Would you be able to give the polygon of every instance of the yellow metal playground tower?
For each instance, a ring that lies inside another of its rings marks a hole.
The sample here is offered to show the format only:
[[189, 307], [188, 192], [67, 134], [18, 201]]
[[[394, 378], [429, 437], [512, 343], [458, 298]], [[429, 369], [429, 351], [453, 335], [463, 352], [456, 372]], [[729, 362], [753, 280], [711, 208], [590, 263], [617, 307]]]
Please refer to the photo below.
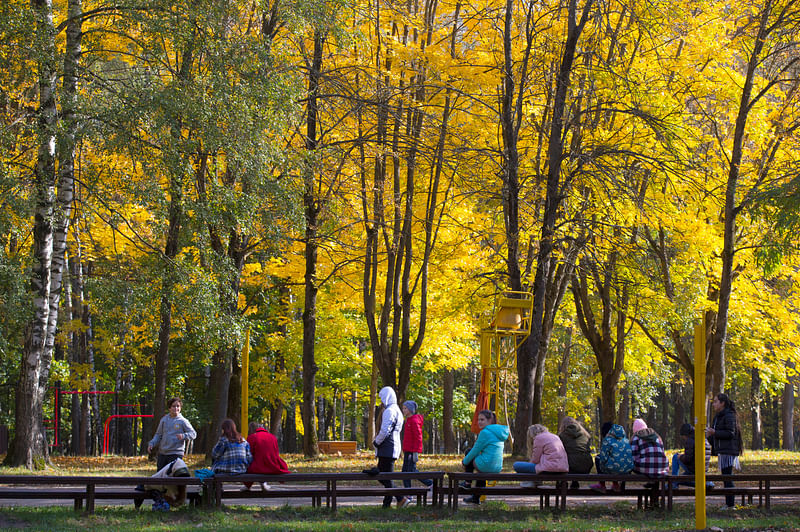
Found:
[[495, 303], [494, 317], [487, 327], [480, 330], [481, 357], [481, 384], [473, 422], [473, 432], [477, 432], [476, 421], [478, 412], [483, 409], [497, 410], [499, 405], [502, 374], [509, 370], [516, 371], [516, 354], [519, 347], [530, 335], [533, 298], [530, 292], [507, 291], [500, 294]]

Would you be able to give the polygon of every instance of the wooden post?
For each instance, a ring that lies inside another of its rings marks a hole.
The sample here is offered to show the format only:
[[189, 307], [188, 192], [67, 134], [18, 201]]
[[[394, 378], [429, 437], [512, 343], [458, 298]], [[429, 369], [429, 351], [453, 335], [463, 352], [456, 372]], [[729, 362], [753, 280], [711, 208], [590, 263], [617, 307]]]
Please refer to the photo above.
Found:
[[705, 437], [706, 415], [705, 393], [706, 335], [705, 320], [701, 319], [699, 323], [695, 324], [694, 331], [694, 399], [695, 423], [694, 433], [695, 457], [695, 499], [696, 530], [703, 530], [707, 529], [706, 512], [706, 493], [705, 484], [706, 480], [705, 467]]

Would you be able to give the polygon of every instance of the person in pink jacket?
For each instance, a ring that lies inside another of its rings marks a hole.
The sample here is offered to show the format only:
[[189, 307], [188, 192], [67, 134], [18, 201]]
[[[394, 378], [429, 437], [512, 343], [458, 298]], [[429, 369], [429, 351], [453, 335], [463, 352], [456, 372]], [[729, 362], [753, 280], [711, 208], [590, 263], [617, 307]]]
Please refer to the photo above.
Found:
[[[540, 424], [536, 424], [529, 427], [528, 434], [528, 447], [531, 459], [527, 462], [514, 462], [513, 469], [519, 473], [565, 473], [569, 471], [569, 465], [566, 451], [559, 437], [555, 434], [550, 433], [547, 428]], [[523, 487], [529, 483], [522, 482]]]

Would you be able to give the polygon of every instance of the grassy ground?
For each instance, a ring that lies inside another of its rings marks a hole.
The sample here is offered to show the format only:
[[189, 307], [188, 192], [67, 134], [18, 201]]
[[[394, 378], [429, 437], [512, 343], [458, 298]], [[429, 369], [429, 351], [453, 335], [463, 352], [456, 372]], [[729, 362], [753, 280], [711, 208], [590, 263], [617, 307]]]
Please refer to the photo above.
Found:
[[[402, 510], [360, 506], [340, 509], [335, 515], [328, 510], [299, 507], [262, 508], [255, 506], [240, 506], [214, 511], [180, 508], [168, 513], [158, 513], [147, 510], [137, 511], [130, 507], [99, 507], [93, 516], [76, 513], [69, 507], [31, 507], [3, 508], [0, 512], [0, 530], [39, 530], [58, 531], [96, 529], [109, 529], [134, 532], [166, 530], [307, 530], [311, 531], [366, 530], [415, 530], [427, 532], [442, 530], [476, 531], [491, 530], [694, 530], [694, 505], [678, 504], [673, 512], [639, 511], [628, 500], [606, 505], [571, 506], [564, 512], [538, 510], [538, 501], [532, 501], [529, 506], [512, 508], [502, 501], [492, 501], [478, 508], [462, 508], [453, 516], [445, 509], [409, 507]], [[800, 504], [774, 506], [769, 512], [754, 507], [740, 508], [733, 512], [722, 512], [714, 508], [708, 509], [708, 525], [725, 530], [783, 530], [800, 532]], [[154, 471], [154, 464], [141, 457], [115, 457], [93, 458], [53, 457], [53, 468], [39, 474], [71, 475], [102, 474], [149, 475]], [[305, 472], [356, 471], [374, 465], [375, 459], [369, 452], [352, 456], [325, 456], [311, 460], [298, 455], [284, 455], [292, 470]], [[743, 458], [744, 472], [800, 473], [800, 453], [781, 451], [747, 452]], [[419, 469], [454, 471], [460, 470], [459, 457], [450, 455], [423, 455]], [[204, 467], [203, 456], [188, 456], [190, 468]], [[24, 470], [0, 468], [0, 474], [30, 474]], [[504, 469], [510, 470], [511, 457], [507, 457]]]
[[[342, 508], [335, 514], [323, 509], [288, 507], [269, 509], [247, 506], [228, 508], [223, 511], [199, 511], [187, 507], [167, 513], [116, 507], [99, 508], [95, 515], [87, 516], [65, 508], [5, 508], [0, 515], [0, 530], [24, 529], [29, 530], [63, 531], [95, 529], [138, 532], [206, 529], [223, 531], [262, 530], [334, 531], [345, 530], [385, 531], [406, 530], [429, 532], [433, 530], [481, 531], [490, 530], [575, 530], [580, 531], [595, 530], [634, 531], [661, 530], [693, 530], [695, 526], [693, 507], [679, 504], [671, 514], [658, 511], [638, 511], [627, 502], [621, 502], [609, 507], [594, 506], [571, 509], [565, 512], [539, 511], [538, 507], [522, 508], [508, 508], [503, 502], [491, 502], [479, 509], [469, 508], [452, 515], [446, 509], [410, 508], [402, 510], [358, 507]], [[768, 512], [753, 508], [739, 509], [734, 512], [708, 511], [708, 525], [725, 530], [747, 530], [800, 531], [800, 513], [794, 508], [779, 506]]]

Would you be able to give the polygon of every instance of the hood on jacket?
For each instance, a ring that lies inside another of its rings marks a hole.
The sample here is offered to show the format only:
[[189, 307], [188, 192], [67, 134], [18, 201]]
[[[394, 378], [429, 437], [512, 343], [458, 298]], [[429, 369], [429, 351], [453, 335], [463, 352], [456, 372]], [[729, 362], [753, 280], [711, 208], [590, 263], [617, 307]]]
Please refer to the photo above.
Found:
[[607, 435], [613, 437], [614, 439], [621, 440], [625, 439], [626, 437], [624, 429], [620, 424], [614, 424], [609, 431]]
[[484, 427], [481, 432], [485, 432], [488, 431], [490, 435], [494, 437], [498, 442], [504, 442], [509, 436], [510, 432], [508, 426], [497, 424], [492, 424]]
[[565, 426], [562, 434], [571, 439], [577, 439], [583, 435], [583, 431], [581, 427], [576, 424], [570, 424]]
[[381, 401], [383, 405], [387, 407], [392, 405], [397, 404], [396, 396], [395, 392], [392, 387], [386, 386], [381, 389], [378, 394]]
[[635, 434], [640, 440], [650, 442], [659, 440], [658, 434], [651, 428], [646, 428], [639, 431]]

